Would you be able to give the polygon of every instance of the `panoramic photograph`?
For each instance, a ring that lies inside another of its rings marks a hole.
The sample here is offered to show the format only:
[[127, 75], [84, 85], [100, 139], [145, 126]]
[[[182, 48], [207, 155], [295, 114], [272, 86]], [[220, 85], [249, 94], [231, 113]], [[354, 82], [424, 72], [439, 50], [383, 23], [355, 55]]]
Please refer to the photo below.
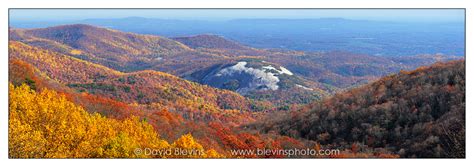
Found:
[[8, 13], [8, 159], [104, 158], [237, 159], [321, 159], [344, 158], [350, 159], [427, 158], [466, 158], [466, 38], [466, 9], [198, 9], [86, 9], [33, 9], [11, 8]]

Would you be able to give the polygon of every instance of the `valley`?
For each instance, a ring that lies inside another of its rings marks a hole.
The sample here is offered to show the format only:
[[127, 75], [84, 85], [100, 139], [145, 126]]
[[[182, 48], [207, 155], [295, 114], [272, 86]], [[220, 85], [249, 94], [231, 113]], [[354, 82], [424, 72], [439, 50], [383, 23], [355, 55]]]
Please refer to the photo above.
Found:
[[[99, 64], [112, 69], [123, 72], [134, 72], [144, 70], [153, 70], [168, 73], [188, 80], [218, 88], [236, 91], [245, 96], [259, 99], [275, 92], [283, 96], [274, 97], [270, 99], [271, 102], [285, 105], [294, 104], [293, 100], [306, 104], [313, 100], [317, 100], [348, 88], [367, 83], [383, 76], [403, 70], [412, 70], [420, 66], [432, 64], [438, 61], [456, 60], [460, 57], [443, 55], [429, 56], [425, 55], [397, 57], [386, 57], [363, 55], [346, 52], [331, 52], [327, 53], [319, 52], [281, 51], [252, 48], [215, 35], [202, 35], [191, 37], [182, 37], [169, 39], [164, 37], [128, 33], [87, 25], [78, 24], [38, 29], [11, 29], [11, 40], [19, 41], [29, 45], [60, 53], [83, 60]], [[239, 71], [216, 77], [219, 72], [226, 71], [226, 67], [237, 67], [244, 63], [247, 64]], [[283, 68], [288, 73], [280, 73], [275, 67]], [[309, 99], [304, 102], [298, 99]], [[287, 98], [283, 95], [290, 93]]]
[[[114, 142], [118, 137], [122, 143], [115, 148], [108, 143], [96, 143], [93, 154], [67, 155], [79, 158], [90, 157], [126, 157], [132, 154], [134, 147], [178, 148], [180, 141], [191, 143], [192, 147], [206, 152], [200, 157], [176, 157], [181, 158], [239, 158], [229, 151], [264, 148], [273, 149], [313, 148], [339, 149], [343, 152], [336, 156], [319, 156], [315, 158], [368, 157], [429, 157], [464, 156], [462, 145], [464, 137], [448, 133], [450, 131], [463, 131], [465, 118], [465, 62], [463, 57], [447, 55], [378, 56], [342, 51], [306, 51], [254, 48], [218, 35], [206, 34], [191, 36], [168, 37], [124, 32], [112, 29], [83, 24], [72, 24], [43, 28], [26, 29], [11, 28], [9, 34], [9, 75], [10, 89], [27, 97], [43, 99], [42, 92], [54, 92], [45, 99], [51, 97], [61, 99], [59, 104], [78, 109], [72, 111], [82, 114], [81, 119], [96, 119], [94, 113], [118, 125], [115, 121], [131, 121], [130, 127], [150, 126], [154, 130], [124, 130], [124, 134], [115, 132], [106, 138]], [[242, 158], [286, 158], [280, 155], [266, 156], [247, 155]], [[25, 137], [17, 140], [10, 146], [16, 148], [29, 139]], [[30, 104], [19, 104], [14, 106], [10, 105], [10, 110], [31, 110], [20, 106]], [[28, 157], [40, 157], [54, 152], [43, 151]], [[21, 123], [28, 119], [11, 115]], [[110, 131], [127, 128], [113, 125]], [[45, 127], [35, 126], [36, 131], [43, 131]], [[41, 142], [52, 142], [47, 138], [42, 138]], [[90, 143], [85, 138], [78, 143]], [[15, 93], [10, 98], [19, 98]], [[25, 156], [14, 154], [18, 158]], [[164, 158], [158, 156], [146, 158]]]

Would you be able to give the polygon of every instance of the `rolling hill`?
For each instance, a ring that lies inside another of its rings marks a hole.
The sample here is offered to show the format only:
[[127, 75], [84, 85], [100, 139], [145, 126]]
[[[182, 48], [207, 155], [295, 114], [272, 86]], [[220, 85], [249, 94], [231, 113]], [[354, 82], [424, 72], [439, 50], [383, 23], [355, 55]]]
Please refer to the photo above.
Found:
[[[214, 48], [224, 47], [223, 50], [228, 49], [230, 44], [236, 50], [245, 52], [244, 47], [250, 51], [254, 50], [216, 36], [198, 36], [196, 40], [201, 40], [205, 41], [210, 40], [210, 42], [207, 46], [209, 50], [198, 49], [198, 50], [189, 49], [195, 46], [189, 47], [179, 42], [164, 38], [124, 33], [119, 32], [112, 30], [84, 25], [67, 25], [65, 26], [53, 27], [44, 29], [20, 30], [15, 29], [11, 31], [11, 39], [14, 41], [19, 41], [45, 50], [58, 52], [68, 56], [95, 63], [120, 71], [131, 71], [138, 72], [142, 69], [158, 70], [181, 76], [185, 78], [201, 70], [217, 64], [230, 64], [241, 58], [231, 58], [225, 55], [216, 54]], [[156, 59], [150, 59], [146, 55], [161, 53], [165, 55]], [[320, 92], [313, 92], [314, 96], [313, 100], [321, 97]], [[191, 80], [192, 81], [207, 84], [204, 80]], [[141, 43], [146, 40], [151, 40], [155, 42], [153, 43]], [[232, 53], [236, 56], [234, 52], [226, 50], [226, 53]], [[133, 99], [130, 97], [120, 97], [126, 99]], [[182, 40], [190, 40], [187, 38], [182, 38]], [[212, 45], [217, 45], [214, 47], [209, 47]], [[140, 53], [135, 51], [140, 49]], [[107, 36], [102, 38], [100, 35]], [[72, 85], [76, 86], [82, 87], [78, 85]]]
[[458, 60], [445, 63], [438, 63], [428, 67], [421, 67], [413, 71], [403, 71], [398, 74], [385, 77], [370, 84], [341, 93], [337, 94], [333, 97], [320, 102], [316, 102], [299, 111], [283, 114], [278, 119], [273, 116], [262, 123], [253, 126], [267, 133], [272, 131], [293, 137], [308, 139], [318, 142], [324, 145], [329, 145], [349, 150], [353, 153], [376, 154], [383, 154], [388, 153], [397, 154], [403, 157], [465, 157], [465, 60]]
[[179, 37], [171, 38], [172, 39], [180, 42], [187, 46], [195, 49], [198, 48], [219, 49], [237, 49], [235, 50], [249, 49], [249, 47], [244, 46], [236, 42], [230, 41], [222, 37], [215, 35], [207, 34], [203, 34], [205, 35], [200, 35], [183, 37]]
[[[104, 28], [94, 27], [89, 25], [79, 24], [67, 25], [37, 29], [14, 29], [10, 31], [11, 39], [21, 41], [30, 45], [58, 52], [107, 66], [119, 70], [127, 71], [129, 68], [133, 69], [140, 68], [140, 62], [152, 63], [160, 60], [166, 56], [170, 56], [176, 53], [188, 50], [190, 49], [182, 44], [173, 40], [156, 36], [126, 33]], [[135, 66], [132, 64], [138, 64]]]
[[[268, 49], [255, 49], [215, 35], [200, 35], [185, 37], [168, 38], [151, 35], [144, 35], [122, 32], [110, 29], [79, 24], [33, 29], [10, 29], [10, 40], [21, 42], [25, 44], [107, 67], [120, 72], [137, 72], [145, 70], [152, 70], [168, 73], [195, 82], [217, 88], [235, 91], [254, 100], [269, 101], [278, 108], [288, 108], [292, 104], [306, 104], [314, 100], [318, 100], [337, 92], [364, 84], [386, 75], [403, 70], [410, 70], [422, 65], [428, 65], [440, 61], [445, 61], [459, 58], [459, 57], [439, 55], [388, 57], [372, 56], [347, 52], [308, 52]], [[220, 72], [239, 65], [239, 63], [247, 63], [240, 72], [224, 75], [216, 75]], [[290, 71], [294, 75], [280, 74], [281, 70]], [[129, 99], [132, 97], [120, 97], [124, 99]]]
[[250, 101], [236, 93], [229, 91], [216, 89], [211, 87], [191, 82], [165, 73], [154, 71], [142, 71], [130, 73], [124, 73], [113, 70], [109, 68], [65, 55], [56, 52], [45, 50], [27, 45], [19, 42], [10, 42], [9, 48], [10, 54], [10, 58], [20, 60], [30, 64], [42, 72], [49, 78], [62, 84], [81, 92], [85, 92], [110, 98], [126, 103], [153, 104], [159, 109], [165, 109], [182, 113], [194, 112], [203, 114], [229, 110], [250, 111], [251, 104]]
[[[217, 152], [211, 154], [217, 157], [258, 157], [254, 155], [245, 155], [239, 156], [231, 154], [230, 149], [283, 148], [296, 148], [311, 147], [311, 143], [302, 142], [285, 136], [260, 134], [241, 130], [238, 126], [252, 122], [259, 117], [260, 113], [253, 113], [251, 107], [259, 106], [258, 102], [249, 100], [234, 92], [218, 89], [192, 82], [164, 73], [150, 70], [127, 73], [119, 72], [106, 67], [56, 52], [30, 46], [20, 42], [10, 41], [9, 46], [9, 80], [15, 99], [9, 104], [28, 103], [32, 102], [17, 100], [28, 96], [15, 94], [19, 92], [37, 98], [46, 98], [50, 101], [36, 101], [42, 104], [52, 102], [74, 108], [74, 114], [80, 110], [82, 115], [78, 121], [97, 117], [114, 125], [101, 124], [98, 128], [98, 132], [107, 127], [114, 133], [102, 138], [103, 142], [93, 143], [98, 144], [97, 148], [77, 154], [71, 155], [53, 150], [32, 152], [29, 156], [40, 157], [48, 157], [41, 152], [47, 152], [56, 156], [91, 158], [106, 157], [131, 157], [130, 148], [111, 148], [109, 142], [115, 142], [117, 138], [136, 146], [153, 145], [155, 140], [149, 141], [158, 135], [161, 143], [173, 142], [198, 143], [199, 149], [212, 150]], [[45, 117], [60, 121], [67, 121], [66, 113], [73, 110], [66, 107], [55, 106], [54, 112], [59, 112]], [[21, 139], [12, 140], [10, 150], [26, 150], [31, 149], [20, 143], [29, 143], [37, 141]], [[129, 138], [122, 136], [130, 133], [122, 128], [132, 128], [137, 125], [147, 128], [144, 133], [140, 128], [132, 134], [147, 138], [143, 139], [137, 137]], [[61, 135], [70, 136], [75, 140], [82, 141], [85, 134], [60, 131]], [[13, 133], [28, 137], [34, 135], [28, 131], [18, 131], [16, 124], [10, 124]], [[16, 114], [11, 117], [15, 119], [26, 118], [21, 109], [10, 109]], [[61, 137], [53, 141], [49, 140], [44, 144], [53, 144], [59, 141], [63, 143], [71, 143]], [[31, 124], [39, 132], [47, 133], [41, 125]], [[63, 150], [73, 150], [77, 147], [69, 145], [62, 145]], [[13, 157], [28, 157], [24, 154], [9, 154]], [[64, 128], [70, 128], [75, 124], [67, 124]], [[53, 123], [43, 124], [56, 127]], [[35, 110], [31, 112], [40, 112], [44, 110]]]

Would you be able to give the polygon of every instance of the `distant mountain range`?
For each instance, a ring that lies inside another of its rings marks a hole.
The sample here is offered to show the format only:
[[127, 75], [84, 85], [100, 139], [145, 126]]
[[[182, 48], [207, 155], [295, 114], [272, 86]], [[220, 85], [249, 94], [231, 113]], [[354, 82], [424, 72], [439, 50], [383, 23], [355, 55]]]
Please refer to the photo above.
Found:
[[304, 51], [321, 51], [325, 52], [336, 51], [349, 51], [353, 53], [386, 56], [411, 56], [421, 54], [443, 54], [447, 55], [464, 56], [464, 27], [463, 23], [398, 22], [390, 22], [359, 20], [352, 20], [340, 18], [300, 19], [237, 19], [224, 21], [182, 20], [130, 17], [128, 18], [106, 19], [90, 19], [73, 21], [51, 22], [45, 21], [37, 22], [31, 21], [27, 22], [11, 20], [9, 25], [16, 28], [41, 28], [66, 24], [87, 24], [110, 28], [128, 32], [173, 37], [191, 36], [210, 33], [222, 36], [255, 48], [269, 48]]

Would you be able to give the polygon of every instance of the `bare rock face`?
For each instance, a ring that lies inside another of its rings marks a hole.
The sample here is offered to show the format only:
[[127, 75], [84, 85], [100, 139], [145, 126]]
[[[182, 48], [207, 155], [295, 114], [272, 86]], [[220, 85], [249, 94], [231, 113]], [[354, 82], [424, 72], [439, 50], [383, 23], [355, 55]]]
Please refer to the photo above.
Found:
[[248, 62], [244, 61], [239, 62], [226, 68], [219, 69], [205, 77], [203, 82], [212, 86], [227, 89], [234, 90], [241, 94], [247, 94], [248, 92], [260, 90], [271, 90], [275, 91], [280, 88], [279, 83], [282, 79], [278, 78], [282, 75], [292, 76], [294, 74], [286, 68], [279, 66], [281, 67], [276, 68], [271, 65], [262, 65], [260, 68], [248, 66]]

